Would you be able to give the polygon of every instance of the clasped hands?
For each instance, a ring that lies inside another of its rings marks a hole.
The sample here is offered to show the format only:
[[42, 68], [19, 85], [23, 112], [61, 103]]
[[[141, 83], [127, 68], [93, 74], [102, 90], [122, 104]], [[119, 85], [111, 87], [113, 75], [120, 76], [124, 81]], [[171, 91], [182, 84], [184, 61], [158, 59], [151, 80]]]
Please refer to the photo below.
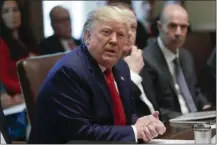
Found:
[[166, 130], [166, 128], [163, 123], [159, 120], [158, 115], [159, 117], [159, 112], [157, 111], [152, 114], [147, 116], [144, 116], [138, 119], [135, 125], [137, 132], [137, 139], [143, 139], [143, 141], [147, 141], [146, 142], [151, 140], [156, 137], [160, 134], [161, 136]]

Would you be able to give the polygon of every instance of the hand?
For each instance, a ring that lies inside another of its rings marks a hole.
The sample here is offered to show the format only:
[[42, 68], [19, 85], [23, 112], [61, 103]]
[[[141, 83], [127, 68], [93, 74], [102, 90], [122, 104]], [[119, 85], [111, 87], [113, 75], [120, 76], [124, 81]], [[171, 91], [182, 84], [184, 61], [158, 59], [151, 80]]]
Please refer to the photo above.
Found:
[[138, 74], [139, 74], [144, 66], [144, 61], [142, 55], [142, 50], [137, 48], [136, 46], [132, 46], [132, 50], [130, 55], [125, 57], [124, 59], [127, 63], [130, 69], [131, 70]]
[[157, 112], [155, 112], [151, 115], [142, 117], [138, 119], [135, 125], [137, 132], [137, 138], [139, 139], [143, 139], [145, 141], [149, 141], [160, 134], [161, 136], [165, 131], [166, 129], [163, 123], [158, 119], [159, 113], [159, 112], [155, 111]]
[[3, 109], [11, 107], [15, 105], [20, 104], [24, 102], [24, 100], [22, 96], [23, 95], [17, 94], [13, 96], [8, 95], [7, 93], [3, 93], [1, 96], [1, 100], [2, 106]]
[[36, 54], [30, 52], [29, 54], [29, 58], [36, 56]]
[[206, 110], [212, 107], [211, 105], [207, 104], [208, 105], [204, 105], [202, 109], [205, 110]]

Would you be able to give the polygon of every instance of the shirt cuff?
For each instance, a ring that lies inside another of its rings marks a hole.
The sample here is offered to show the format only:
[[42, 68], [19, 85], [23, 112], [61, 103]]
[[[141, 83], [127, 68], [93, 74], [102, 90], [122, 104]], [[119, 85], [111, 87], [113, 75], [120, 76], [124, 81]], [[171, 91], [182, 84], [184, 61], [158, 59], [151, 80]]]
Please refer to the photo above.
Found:
[[137, 135], [137, 131], [135, 125], [130, 126], [133, 128], [134, 133], [135, 137], [135, 141], [138, 142]]
[[142, 80], [142, 77], [140, 76], [138, 76], [140, 75], [130, 70], [131, 79], [136, 85], [141, 84]]

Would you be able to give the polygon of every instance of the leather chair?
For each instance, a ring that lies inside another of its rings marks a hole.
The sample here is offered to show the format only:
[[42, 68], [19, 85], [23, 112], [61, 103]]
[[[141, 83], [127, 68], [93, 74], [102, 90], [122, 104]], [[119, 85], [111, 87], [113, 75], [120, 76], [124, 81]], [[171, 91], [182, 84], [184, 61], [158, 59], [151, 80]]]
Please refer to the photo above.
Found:
[[52, 66], [62, 57], [67, 53], [58, 53], [56, 54], [40, 56], [35, 57], [24, 60], [19, 61], [17, 64], [17, 68], [19, 79], [21, 85], [22, 93], [23, 93], [26, 104], [28, 114], [30, 121], [30, 125], [33, 120], [34, 110], [35, 110], [36, 102], [39, 91], [40, 88], [43, 82]]

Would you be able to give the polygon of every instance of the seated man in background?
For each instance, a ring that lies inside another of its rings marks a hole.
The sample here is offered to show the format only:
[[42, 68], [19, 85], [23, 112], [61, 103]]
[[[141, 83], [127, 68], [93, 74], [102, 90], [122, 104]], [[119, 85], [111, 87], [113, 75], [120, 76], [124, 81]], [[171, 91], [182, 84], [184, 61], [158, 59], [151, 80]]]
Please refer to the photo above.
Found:
[[166, 119], [170, 119], [181, 115], [186, 113], [200, 111], [205, 110], [211, 107], [210, 103], [202, 94], [197, 86], [196, 76], [195, 76], [193, 59], [188, 51], [184, 49], [180, 48], [185, 41], [186, 36], [189, 24], [187, 11], [184, 8], [177, 4], [169, 4], [164, 7], [160, 20], [158, 23], [159, 35], [157, 41], [145, 48], [143, 55], [147, 66], [158, 91], [160, 97], [157, 98], [161, 109], [161, 114]]
[[135, 13], [133, 11], [128, 4], [119, 2], [112, 2], [114, 3], [110, 3], [110, 5], [119, 7], [120, 8], [124, 10], [126, 14], [128, 29], [129, 29], [128, 34], [128, 39], [124, 48], [123, 53], [124, 60], [126, 61], [130, 69], [130, 73], [132, 82], [132, 93], [135, 104], [136, 112], [139, 117], [143, 116], [148, 115], [155, 112], [155, 110], [159, 110], [156, 99], [156, 95], [152, 81], [150, 76], [148, 72], [145, 68], [144, 62], [142, 54], [142, 50], [138, 48], [135, 45], [136, 34], [137, 26], [137, 21]]
[[39, 46], [41, 55], [51, 54], [61, 52], [68, 51], [73, 49], [77, 47], [81, 43], [80, 40], [76, 40], [76, 39], [72, 37], [72, 32], [71, 21], [70, 16], [68, 10], [60, 6], [56, 6], [51, 10], [50, 15], [51, 25], [54, 31], [54, 34], [51, 36], [42, 40]]
[[135, 142], [139, 139], [148, 141], [157, 136], [164, 133], [166, 129], [162, 122], [158, 118], [158, 112], [155, 112], [151, 115], [142, 117], [138, 119], [134, 113], [134, 109], [132, 104], [130, 72], [126, 62], [121, 59], [120, 60], [127, 37], [128, 28], [127, 30], [125, 14], [122, 10], [116, 7], [108, 6], [97, 9], [90, 13], [84, 25], [83, 31], [84, 43], [58, 61], [51, 70], [43, 84], [38, 96], [35, 119], [33, 123], [29, 139], [29, 143], [65, 143], [71, 140], [106, 141]]

